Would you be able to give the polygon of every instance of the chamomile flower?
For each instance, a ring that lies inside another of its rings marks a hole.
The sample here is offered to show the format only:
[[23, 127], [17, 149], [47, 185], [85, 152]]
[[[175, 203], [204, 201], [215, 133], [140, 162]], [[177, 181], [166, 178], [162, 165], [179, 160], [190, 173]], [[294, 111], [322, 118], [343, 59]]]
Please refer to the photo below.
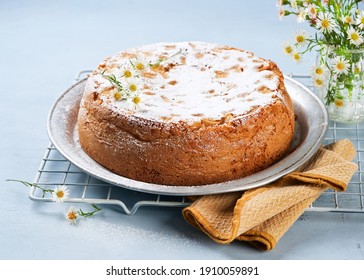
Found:
[[138, 86], [136, 82], [134, 81], [133, 81], [129, 83], [128, 86], [128, 90], [133, 93], [136, 93], [134, 92], [138, 91]]
[[316, 8], [313, 4], [309, 4], [306, 8], [306, 12], [308, 16], [311, 20], [316, 19], [317, 15], [317, 11]]
[[361, 12], [357, 13], [355, 21], [355, 24], [359, 26], [358, 27], [361, 29], [364, 29], [364, 11], [359, 11]]
[[283, 52], [288, 55], [292, 55], [292, 54], [294, 50], [293, 46], [291, 44], [287, 43], [286, 42], [283, 46]]
[[138, 105], [140, 103], [141, 99], [138, 95], [136, 95], [132, 98], [132, 102], [136, 105]]
[[298, 63], [302, 62], [302, 54], [296, 50], [295, 49], [292, 53], [292, 57], [294, 60], [295, 61]]
[[306, 9], [299, 9], [298, 11], [297, 18], [297, 22], [300, 23], [304, 22], [306, 18], [307, 14]]
[[337, 29], [337, 25], [334, 20], [332, 15], [327, 13], [323, 13], [321, 12], [317, 15], [317, 19], [316, 28], [318, 29], [322, 32], [331, 32], [336, 30]]
[[322, 4], [325, 6], [327, 6], [329, 2], [329, 0], [322, 0]]
[[315, 87], [320, 88], [324, 86], [325, 82], [325, 78], [323, 76], [321, 77], [317, 76], [313, 78], [313, 82]]
[[341, 17], [341, 21], [346, 24], [349, 24], [350, 25], [354, 23], [354, 19], [349, 15], [344, 15]]
[[331, 65], [332, 69], [337, 75], [344, 74], [348, 74], [350, 65], [348, 61], [342, 56], [338, 56], [334, 58]]
[[122, 73], [122, 77], [127, 78], [131, 78], [133, 75], [132, 71], [130, 70], [132, 69], [124, 68]]
[[134, 58], [129, 61], [134, 70], [140, 73], [140, 72], [143, 73], [147, 68], [149, 64], [148, 62], [143, 59], [139, 58]]
[[115, 91], [113, 95], [115, 99], [116, 100], [121, 100], [122, 98], [122, 93], [118, 91], [116, 91], [116, 93]]
[[364, 70], [363, 59], [360, 59], [358, 62], [354, 63], [353, 62], [352, 68], [352, 72], [357, 75], [358, 74], [359, 74]]
[[68, 220], [71, 225], [75, 225], [76, 223], [76, 221], [79, 215], [78, 210], [77, 210], [73, 207], [71, 206], [67, 211], [65, 216], [67, 220]]
[[63, 186], [59, 186], [55, 187], [52, 193], [52, 201], [55, 202], [59, 202], [61, 203], [68, 197], [69, 193], [69, 192], [66, 186], [62, 185]]
[[309, 37], [306, 31], [302, 30], [303, 31], [299, 31], [295, 36], [294, 39], [296, 45], [304, 45], [307, 41], [307, 40]]
[[295, 9], [298, 9], [298, 5], [296, 0], [290, 0], [290, 6]]
[[362, 44], [364, 40], [363, 39], [362, 35], [361, 35], [352, 27], [350, 27], [347, 32], [348, 32], [348, 38], [352, 44], [358, 46]]
[[288, 15], [289, 13], [288, 11], [282, 8], [281, 7], [278, 11], [278, 15], [280, 20], [282, 20], [284, 16]]
[[316, 64], [318, 65], [314, 65], [311, 70], [311, 76], [314, 78], [320, 78], [322, 79], [326, 74], [327, 70], [325, 66], [320, 64]]
[[344, 104], [344, 100], [342, 99], [336, 98], [334, 101], [335, 106], [338, 107], [342, 107]]

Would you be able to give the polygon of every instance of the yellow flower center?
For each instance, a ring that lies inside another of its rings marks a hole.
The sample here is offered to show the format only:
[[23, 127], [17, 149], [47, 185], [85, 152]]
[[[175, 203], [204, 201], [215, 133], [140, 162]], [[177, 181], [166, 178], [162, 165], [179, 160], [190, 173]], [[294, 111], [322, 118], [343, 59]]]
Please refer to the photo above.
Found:
[[135, 67], [136, 69], [141, 71], [145, 69], [145, 67], [143, 63], [139, 62], [135, 65]]
[[350, 36], [353, 41], [355, 41], [359, 39], [359, 35], [356, 33], [352, 33]]
[[316, 85], [321, 86], [323, 85], [323, 81], [320, 79], [316, 79], [315, 82]]
[[285, 53], [290, 54], [294, 51], [293, 50], [291, 46], [288, 46], [284, 48]]
[[362, 23], [360, 24], [364, 24], [364, 17], [362, 17], [360, 22]]
[[56, 194], [57, 198], [63, 198], [64, 196], [64, 192], [62, 191], [57, 191]]
[[327, 29], [330, 25], [330, 24], [329, 20], [325, 19], [323, 19], [321, 23], [321, 24], [324, 29]]
[[294, 60], [299, 61], [301, 58], [300, 54], [296, 53], [293, 55]]
[[341, 107], [342, 107], [344, 102], [342, 101], [344, 100], [339, 99], [335, 99], [334, 104], [336, 105], [334, 106]]
[[342, 71], [345, 67], [344, 63], [340, 62], [336, 65], [336, 68], [341, 71], [341, 69]]
[[129, 86], [129, 90], [133, 92], [135, 92], [137, 90], [137, 86], [134, 84], [130, 84]]
[[321, 68], [316, 68], [315, 71], [316, 74], [321, 75], [323, 74], [323, 69]]
[[125, 70], [124, 72], [124, 76], [125, 78], [129, 78], [133, 75], [132, 74], [130, 70]]
[[67, 214], [67, 218], [70, 220], [75, 220], [77, 217], [76, 213], [72, 211], [71, 211]]
[[302, 43], [306, 40], [305, 39], [302, 35], [298, 35], [297, 37], [296, 35], [296, 42], [298, 43]]
[[123, 95], [119, 92], [115, 92], [117, 93], [114, 93], [114, 97], [116, 100], [120, 100], [122, 96]]
[[357, 67], [354, 68], [354, 73], [357, 74], [361, 73], [360, 72], [360, 69]]
[[139, 96], [135, 96], [132, 101], [136, 104], [140, 103], [140, 99], [141, 100]]

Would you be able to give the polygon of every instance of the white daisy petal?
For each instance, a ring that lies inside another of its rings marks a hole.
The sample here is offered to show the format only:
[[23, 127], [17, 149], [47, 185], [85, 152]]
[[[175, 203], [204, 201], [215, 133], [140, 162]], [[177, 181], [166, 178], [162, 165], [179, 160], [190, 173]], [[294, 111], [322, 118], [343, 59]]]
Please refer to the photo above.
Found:
[[306, 12], [310, 19], [316, 19], [317, 15], [317, 11], [315, 5], [311, 4], [309, 4], [306, 8]]
[[52, 195], [52, 200], [53, 202], [57, 202], [61, 203], [68, 197], [69, 193], [69, 192], [66, 186], [62, 185], [63, 186], [59, 186], [54, 189]]
[[360, 29], [364, 29], [364, 11], [359, 11], [361, 12], [358, 12], [356, 16], [355, 23]]

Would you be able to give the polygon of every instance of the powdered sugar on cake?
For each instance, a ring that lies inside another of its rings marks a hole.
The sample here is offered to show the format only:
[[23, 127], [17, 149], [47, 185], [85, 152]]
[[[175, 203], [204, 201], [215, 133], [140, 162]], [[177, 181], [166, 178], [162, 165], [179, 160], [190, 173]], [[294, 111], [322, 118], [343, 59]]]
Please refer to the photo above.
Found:
[[[106, 60], [98, 66], [98, 70], [93, 72], [86, 85], [86, 93], [98, 92], [102, 101], [101, 106], [112, 106], [114, 110], [133, 116], [160, 122], [177, 122], [182, 121], [191, 123], [204, 119], [218, 120], [229, 115], [233, 118], [238, 118], [250, 112], [254, 107], [267, 105], [282, 97], [278, 89], [279, 77], [270, 70], [263, 70], [270, 64], [266, 60], [255, 57], [252, 53], [220, 45], [200, 42], [181, 42], [172, 44], [166, 43], [160, 43], [126, 50]], [[122, 94], [121, 98], [116, 98], [117, 86], [107, 77], [113, 77], [125, 87], [136, 85], [129, 93], [131, 98], [126, 98], [126, 94]], [[135, 70], [130, 78], [124, 74], [127, 69]], [[142, 63], [145, 67], [138, 72], [136, 68], [136, 63]], [[133, 97], [138, 96], [140, 102], [133, 102]]]

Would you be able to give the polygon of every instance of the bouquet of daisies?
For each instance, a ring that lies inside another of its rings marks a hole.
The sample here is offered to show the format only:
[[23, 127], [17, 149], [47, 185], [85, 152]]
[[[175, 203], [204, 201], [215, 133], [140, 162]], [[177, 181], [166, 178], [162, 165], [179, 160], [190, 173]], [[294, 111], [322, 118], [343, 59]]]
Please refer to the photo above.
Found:
[[332, 103], [338, 106], [342, 104], [345, 97], [351, 98], [353, 94], [353, 89], [357, 87], [358, 80], [362, 83], [364, 71], [364, 11], [359, 8], [360, 0], [279, 0], [277, 4], [280, 18], [292, 15], [296, 17], [298, 22], [305, 22], [316, 31], [311, 35], [305, 31], [299, 31], [294, 38], [293, 42], [284, 45], [284, 52], [292, 57], [295, 61], [300, 62], [305, 53], [315, 50], [318, 54], [318, 59], [312, 70], [312, 78], [314, 85], [318, 88], [325, 87], [326, 96], [325, 98], [327, 106]]

